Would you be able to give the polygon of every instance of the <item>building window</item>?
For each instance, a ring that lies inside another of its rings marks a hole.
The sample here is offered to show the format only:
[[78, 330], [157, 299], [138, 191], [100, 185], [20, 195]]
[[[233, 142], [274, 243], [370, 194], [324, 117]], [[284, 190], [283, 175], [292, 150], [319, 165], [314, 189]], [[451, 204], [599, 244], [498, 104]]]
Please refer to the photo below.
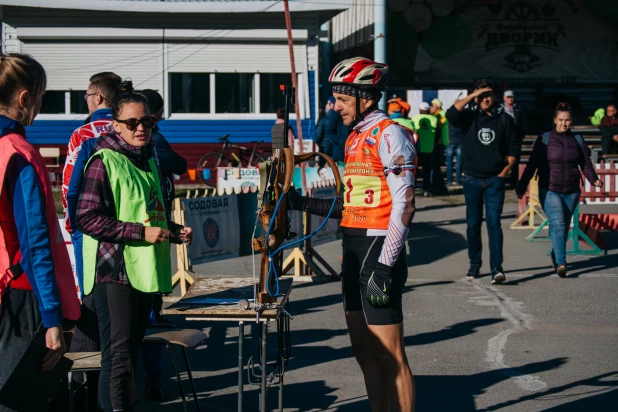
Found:
[[82, 90], [78, 91], [70, 91], [70, 114], [88, 114], [88, 108], [87, 103], [84, 97], [86, 90]]
[[236, 73], [232, 74], [215, 74], [215, 102], [216, 113], [251, 113], [255, 112], [254, 103], [254, 74]]
[[260, 109], [261, 113], [275, 113], [278, 108], [282, 107], [285, 103], [283, 94], [280, 89], [280, 85], [284, 84], [285, 85], [291, 86], [291, 73], [260, 73]]
[[44, 95], [43, 95], [40, 113], [45, 114], [66, 114], [65, 105], [65, 91], [53, 91], [49, 90], [51, 91], [46, 91]]
[[170, 78], [171, 100], [171, 113], [210, 113], [210, 74], [204, 73], [172, 73]]

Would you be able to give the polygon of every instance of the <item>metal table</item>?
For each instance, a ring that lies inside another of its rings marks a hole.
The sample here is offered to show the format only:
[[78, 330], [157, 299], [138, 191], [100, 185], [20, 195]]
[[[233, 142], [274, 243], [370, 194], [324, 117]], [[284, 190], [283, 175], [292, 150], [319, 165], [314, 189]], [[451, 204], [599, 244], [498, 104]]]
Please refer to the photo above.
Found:
[[[196, 279], [183, 298], [163, 311], [164, 315], [184, 316], [187, 321], [239, 321], [238, 354], [238, 412], [243, 411], [244, 371], [244, 359], [243, 346], [245, 322], [258, 322], [260, 326], [260, 343], [258, 353], [259, 375], [254, 373], [253, 356], [247, 362], [248, 379], [249, 383], [259, 385], [260, 389], [259, 402], [259, 412], [266, 412], [266, 401], [268, 388], [275, 385], [279, 387], [279, 411], [283, 411], [283, 387], [285, 367], [290, 355], [289, 305], [289, 296], [292, 290], [292, 279], [279, 279], [280, 295], [272, 306], [262, 308], [258, 311], [253, 307], [246, 309], [241, 307], [243, 303], [253, 299], [255, 283], [252, 278], [224, 277]], [[267, 344], [268, 326], [270, 322], [277, 322], [277, 357], [269, 361], [267, 354]], [[257, 383], [250, 382], [252, 375]], [[246, 301], [240, 304], [236, 303], [242, 300]], [[269, 367], [272, 371], [267, 373]]]

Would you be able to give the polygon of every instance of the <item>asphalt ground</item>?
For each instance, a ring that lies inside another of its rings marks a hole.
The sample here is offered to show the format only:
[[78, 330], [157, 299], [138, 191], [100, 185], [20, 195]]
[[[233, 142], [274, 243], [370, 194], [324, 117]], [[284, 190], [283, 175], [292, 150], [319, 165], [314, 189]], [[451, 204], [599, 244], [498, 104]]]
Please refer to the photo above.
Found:
[[[524, 240], [529, 231], [509, 231], [508, 226], [515, 216], [516, 204], [505, 204], [503, 223], [506, 284], [490, 285], [489, 267], [485, 264], [482, 278], [470, 281], [465, 278], [468, 265], [465, 232], [465, 207], [420, 197], [417, 202], [418, 209], [407, 246], [409, 271], [404, 300], [406, 352], [415, 378], [417, 411], [618, 411], [618, 236], [614, 233], [604, 234], [613, 248], [605, 256], [569, 257], [570, 272], [566, 279], [558, 278], [553, 272], [547, 252], [550, 243], [529, 243]], [[285, 376], [284, 411], [370, 411], [362, 375], [352, 353], [346, 328], [338, 282], [319, 283], [295, 282], [291, 298], [292, 355]], [[186, 322], [178, 318], [169, 318], [171, 322], [187, 327], [202, 329], [209, 335], [207, 342], [189, 353], [202, 411], [236, 411], [238, 323]], [[199, 276], [252, 276], [251, 256], [194, 266]], [[143, 399], [138, 411], [181, 411], [182, 406], [168, 357], [164, 355], [166, 400], [160, 405]], [[332, 242], [316, 248], [334, 268], [340, 268], [341, 242]], [[245, 325], [245, 358], [257, 355], [257, 326]], [[258, 411], [257, 388], [245, 385], [245, 411]], [[277, 388], [268, 393], [269, 408], [276, 409]], [[484, 260], [488, 262], [487, 238], [484, 234]], [[140, 386], [144, 389], [140, 367]]]

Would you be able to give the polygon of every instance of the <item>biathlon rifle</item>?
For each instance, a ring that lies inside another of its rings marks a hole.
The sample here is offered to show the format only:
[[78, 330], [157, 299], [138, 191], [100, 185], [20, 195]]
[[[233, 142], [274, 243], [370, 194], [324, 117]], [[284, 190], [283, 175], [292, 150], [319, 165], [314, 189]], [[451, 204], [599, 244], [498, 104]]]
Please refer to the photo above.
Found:
[[257, 296], [258, 303], [269, 303], [276, 302], [276, 292], [277, 274], [282, 273], [282, 250], [278, 250], [286, 239], [293, 239], [297, 234], [290, 232], [291, 223], [288, 217], [287, 203], [284, 198], [291, 187], [295, 166], [318, 156], [323, 157], [332, 169], [336, 183], [336, 196], [340, 195], [342, 184], [338, 168], [334, 161], [328, 156], [315, 152], [306, 153], [301, 155], [294, 155], [293, 149], [287, 147], [287, 128], [289, 117], [289, 108], [294, 98], [294, 89], [289, 87], [281, 86], [286, 100], [284, 126], [284, 148], [275, 150], [270, 162], [260, 164], [261, 186], [262, 204], [257, 216], [266, 235], [253, 239], [253, 249], [261, 252], [260, 275]]

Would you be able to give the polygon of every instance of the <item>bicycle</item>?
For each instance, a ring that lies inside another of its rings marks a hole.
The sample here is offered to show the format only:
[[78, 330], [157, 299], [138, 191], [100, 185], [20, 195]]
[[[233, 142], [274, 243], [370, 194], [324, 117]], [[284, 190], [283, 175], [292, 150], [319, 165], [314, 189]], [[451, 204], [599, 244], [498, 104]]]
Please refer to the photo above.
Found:
[[[198, 174], [202, 182], [211, 187], [215, 187], [217, 178], [216, 172], [218, 167], [228, 167], [226, 166], [241, 167], [256, 166], [261, 162], [265, 162], [268, 157], [270, 157], [270, 153], [264, 152], [258, 149], [258, 145], [264, 142], [263, 140], [255, 141], [251, 141], [254, 145], [252, 150], [248, 148], [234, 144], [229, 141], [230, 134], [226, 134], [218, 139], [223, 143], [223, 147], [218, 151], [204, 155], [198, 162], [196, 174]], [[238, 154], [231, 150], [234, 149], [238, 150]], [[242, 160], [245, 160], [244, 164]]]

